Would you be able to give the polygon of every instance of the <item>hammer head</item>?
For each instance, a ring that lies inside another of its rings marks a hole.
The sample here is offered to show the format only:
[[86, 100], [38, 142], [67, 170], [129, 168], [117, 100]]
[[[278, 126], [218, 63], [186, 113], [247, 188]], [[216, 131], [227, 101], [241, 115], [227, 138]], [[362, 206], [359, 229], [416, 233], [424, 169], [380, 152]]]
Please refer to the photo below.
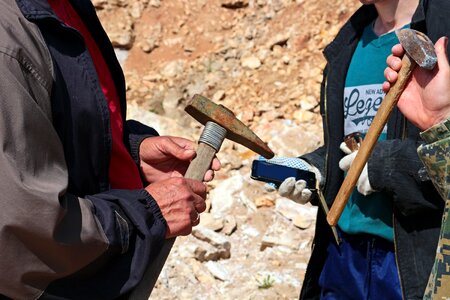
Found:
[[254, 133], [235, 116], [234, 113], [224, 106], [216, 104], [207, 98], [200, 95], [195, 95], [185, 108], [185, 111], [201, 123], [206, 124], [209, 120], [219, 125], [227, 130], [226, 138], [227, 138], [245, 146], [257, 153], [268, 159], [272, 158], [274, 154], [270, 148]]
[[398, 37], [400, 42], [408, 55], [413, 60], [421, 67], [429, 70], [433, 69], [437, 61], [437, 57], [435, 51], [434, 46], [431, 40], [424, 34], [418, 31], [411, 29], [403, 29], [395, 31]]

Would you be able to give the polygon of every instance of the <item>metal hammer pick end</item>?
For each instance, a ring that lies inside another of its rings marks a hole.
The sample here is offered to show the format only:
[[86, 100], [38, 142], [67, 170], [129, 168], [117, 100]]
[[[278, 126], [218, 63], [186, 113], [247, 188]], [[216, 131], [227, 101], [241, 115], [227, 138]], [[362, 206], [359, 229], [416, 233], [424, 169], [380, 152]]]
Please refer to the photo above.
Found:
[[273, 151], [251, 130], [236, 117], [233, 112], [224, 106], [216, 104], [204, 96], [198, 95], [194, 95], [185, 108], [185, 111], [201, 123], [205, 124], [210, 121], [215, 123], [227, 130], [226, 138], [245, 146], [257, 153], [268, 159], [272, 158], [274, 155]]

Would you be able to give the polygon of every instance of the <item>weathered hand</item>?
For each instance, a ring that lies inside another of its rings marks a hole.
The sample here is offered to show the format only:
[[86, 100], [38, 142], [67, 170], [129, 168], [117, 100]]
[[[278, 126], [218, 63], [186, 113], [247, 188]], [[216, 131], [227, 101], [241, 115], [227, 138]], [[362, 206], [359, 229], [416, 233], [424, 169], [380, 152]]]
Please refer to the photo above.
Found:
[[[404, 115], [414, 124], [422, 130], [427, 129], [441, 122], [450, 116], [450, 69], [446, 51], [449, 38], [443, 37], [436, 42], [435, 47], [438, 60], [437, 66], [431, 71], [421, 68], [415, 68], [410, 80], [400, 98], [397, 105]], [[383, 90], [387, 93], [392, 84], [396, 82], [401, 65], [401, 58], [405, 49], [399, 44], [392, 47], [392, 54], [387, 59], [388, 66], [385, 70], [384, 75], [387, 80], [383, 85]]]
[[[186, 139], [180, 137], [160, 136], [158, 137], [151, 137], [143, 140], [140, 146], [140, 166], [141, 172], [144, 178], [148, 183], [152, 183], [161, 180], [167, 179], [173, 177], [183, 177], [188, 167], [190, 162], [195, 156], [195, 143]], [[204, 181], [211, 181], [214, 176], [214, 171], [220, 170], [220, 163], [217, 158], [212, 161], [211, 169], [205, 174]]]
[[158, 204], [167, 223], [167, 229], [166, 238], [170, 238], [182, 235], [189, 235], [192, 231], [192, 227], [198, 225], [200, 221], [199, 214], [206, 210], [206, 185], [199, 181], [179, 177], [177, 178], [171, 178], [156, 182], [151, 184], [146, 187], [147, 192], [153, 197]]

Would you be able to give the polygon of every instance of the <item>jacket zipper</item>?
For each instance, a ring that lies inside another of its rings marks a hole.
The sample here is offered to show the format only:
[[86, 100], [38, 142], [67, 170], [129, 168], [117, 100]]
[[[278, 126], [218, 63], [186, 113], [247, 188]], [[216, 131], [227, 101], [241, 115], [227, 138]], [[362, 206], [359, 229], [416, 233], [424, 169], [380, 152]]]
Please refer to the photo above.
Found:
[[328, 165], [330, 137], [329, 134], [329, 124], [327, 108], [327, 92], [328, 76], [329, 70], [328, 68], [324, 81], [325, 81], [324, 86], [324, 100], [323, 98], [324, 104], [324, 113], [326, 130], [325, 135], [326, 133], [326, 140], [327, 140], [325, 156], [325, 169], [324, 167], [325, 177], [324, 175], [325, 181], [323, 182], [324, 190], [323, 190], [325, 194], [325, 191], [326, 183], [328, 178], [327, 177], [329, 172], [328, 171]]

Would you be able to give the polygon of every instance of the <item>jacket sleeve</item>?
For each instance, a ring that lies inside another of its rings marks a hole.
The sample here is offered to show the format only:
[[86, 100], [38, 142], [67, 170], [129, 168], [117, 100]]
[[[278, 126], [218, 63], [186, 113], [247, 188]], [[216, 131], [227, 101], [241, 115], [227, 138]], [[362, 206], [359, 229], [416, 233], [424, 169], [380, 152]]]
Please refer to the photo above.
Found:
[[413, 215], [417, 213], [423, 213], [427, 210], [442, 210], [442, 202], [432, 183], [424, 170], [424, 166], [417, 154], [418, 141], [408, 138], [404, 140], [396, 139], [379, 141], [376, 145], [368, 161], [368, 168], [369, 180], [373, 188], [378, 191], [386, 192], [392, 195], [394, 204], [400, 211], [404, 215]]
[[319, 170], [322, 177], [324, 178], [324, 177], [326, 173], [325, 158], [326, 152], [326, 148], [325, 146], [321, 146], [321, 147], [312, 152], [303, 155], [299, 158], [303, 159], [315, 167]]
[[423, 162], [431, 179], [444, 200], [448, 199], [450, 191], [450, 175], [449, 171], [450, 167], [450, 118], [420, 134], [424, 140], [426, 142], [418, 148], [418, 153], [420, 158]]
[[135, 120], [127, 120], [126, 125], [127, 130], [126, 133], [128, 136], [129, 149], [133, 159], [138, 166], [140, 165], [139, 148], [142, 141], [146, 138], [154, 136], [159, 136], [158, 132], [154, 129], [143, 124]]
[[[325, 183], [326, 171], [325, 159], [326, 153], [326, 146], [322, 146], [312, 152], [303, 155], [299, 157], [318, 169], [322, 177], [322, 181], [320, 185], [323, 190], [323, 188]], [[317, 193], [313, 193], [311, 200], [311, 204], [318, 206], [319, 204], [318, 198], [318, 194]]]
[[[114, 279], [111, 284], [116, 284], [112, 292], [129, 289], [140, 277], [165, 237], [166, 224], [156, 203], [145, 190], [127, 191], [112, 191], [80, 198], [66, 192], [68, 181], [68, 174], [61, 142], [52, 125], [50, 108], [51, 70], [46, 70], [46, 74], [39, 73], [42, 68], [34, 68], [32, 62], [25, 59], [17, 60], [15, 54], [0, 47], [0, 109], [0, 244], [2, 249], [0, 256], [0, 269], [9, 273], [0, 280], [0, 294], [16, 299], [35, 299], [55, 280], [83, 271], [93, 274], [105, 274], [103, 280]], [[125, 272], [126, 278], [113, 273], [106, 274], [105, 269]], [[47, 54], [45, 64], [51, 67], [51, 60]], [[109, 269], [104, 267], [104, 261], [108, 261]]]

